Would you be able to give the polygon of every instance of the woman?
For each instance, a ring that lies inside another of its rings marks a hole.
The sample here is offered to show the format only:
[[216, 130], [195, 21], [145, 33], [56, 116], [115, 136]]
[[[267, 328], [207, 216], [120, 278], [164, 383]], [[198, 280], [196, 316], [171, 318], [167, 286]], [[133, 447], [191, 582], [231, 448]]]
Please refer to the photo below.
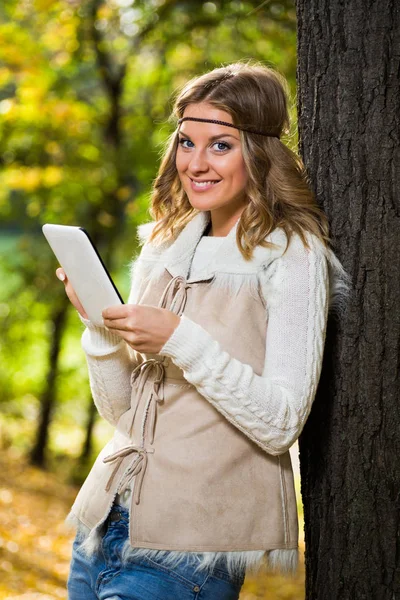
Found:
[[86, 326], [81, 342], [86, 353], [93, 397], [100, 414], [115, 427], [115, 435], [99, 455], [72, 508], [71, 519], [78, 524], [68, 585], [70, 600], [103, 598], [146, 599], [237, 599], [247, 570], [264, 566], [290, 573], [297, 566], [298, 530], [296, 503], [289, 449], [300, 434], [312, 406], [321, 369], [328, 311], [346, 295], [346, 274], [329, 246], [327, 219], [309, 189], [301, 161], [279, 139], [289, 125], [285, 79], [274, 70], [260, 65], [238, 63], [214, 70], [189, 82], [177, 97], [173, 112], [178, 121], [155, 181], [150, 212], [155, 221], [138, 229], [143, 248], [132, 269], [132, 286], [128, 304], [104, 310], [104, 329], [90, 324], [61, 268], [56, 271]]

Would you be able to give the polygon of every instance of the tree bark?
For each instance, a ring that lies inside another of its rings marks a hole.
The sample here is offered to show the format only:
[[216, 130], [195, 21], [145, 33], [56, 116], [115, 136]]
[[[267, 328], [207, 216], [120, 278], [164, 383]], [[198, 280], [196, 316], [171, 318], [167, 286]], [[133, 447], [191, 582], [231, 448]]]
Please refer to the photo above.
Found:
[[298, 93], [299, 147], [318, 200], [330, 219], [334, 250], [353, 280], [352, 293], [345, 314], [329, 321], [322, 374], [313, 408], [299, 441], [306, 552], [306, 598], [311, 600], [380, 600], [400, 598], [400, 459], [399, 347], [400, 325], [398, 302], [399, 293], [400, 171], [399, 125], [400, 7], [395, 1], [350, 0], [346, 2], [297, 0], [298, 36]]
[[88, 404], [87, 419], [85, 431], [85, 438], [81, 453], [79, 459], [79, 464], [85, 464], [90, 458], [92, 453], [93, 447], [93, 432], [96, 420], [97, 414], [97, 410], [91, 395]]

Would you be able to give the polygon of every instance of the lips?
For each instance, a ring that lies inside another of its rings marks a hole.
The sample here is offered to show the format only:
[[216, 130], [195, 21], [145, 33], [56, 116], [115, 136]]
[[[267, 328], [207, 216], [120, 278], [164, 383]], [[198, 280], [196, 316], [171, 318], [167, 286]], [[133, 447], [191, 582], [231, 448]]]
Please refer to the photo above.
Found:
[[219, 183], [222, 180], [195, 180], [190, 178], [191, 184], [192, 189], [196, 191], [204, 191], [210, 189]]

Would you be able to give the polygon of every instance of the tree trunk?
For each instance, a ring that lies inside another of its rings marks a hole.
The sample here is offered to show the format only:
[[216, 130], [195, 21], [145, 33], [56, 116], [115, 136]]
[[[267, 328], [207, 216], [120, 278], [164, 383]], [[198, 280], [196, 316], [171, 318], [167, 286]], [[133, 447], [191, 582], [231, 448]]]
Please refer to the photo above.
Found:
[[42, 468], [46, 467], [46, 453], [48, 441], [49, 428], [55, 403], [56, 381], [58, 370], [58, 362], [61, 344], [62, 333], [63, 333], [68, 305], [66, 297], [55, 312], [52, 321], [52, 335], [49, 352], [49, 363], [48, 374], [46, 380], [47, 384], [41, 398], [41, 404], [39, 420], [35, 442], [30, 454], [30, 459], [31, 463]]
[[298, 34], [298, 106], [300, 150], [318, 199], [328, 215], [335, 251], [353, 280], [352, 296], [344, 315], [329, 322], [322, 375], [313, 409], [299, 441], [306, 552], [306, 598], [310, 600], [380, 600], [400, 598], [400, 459], [399, 346], [400, 331], [399, 304], [400, 284], [399, 280], [400, 184], [399, 115], [400, 9], [397, 3], [387, 0], [380, 3], [356, 0], [346, 2], [297, 0]]
[[79, 464], [85, 464], [89, 459], [92, 453], [93, 445], [93, 432], [97, 414], [97, 410], [90, 394], [87, 414], [86, 433], [84, 442], [81, 453], [79, 459]]

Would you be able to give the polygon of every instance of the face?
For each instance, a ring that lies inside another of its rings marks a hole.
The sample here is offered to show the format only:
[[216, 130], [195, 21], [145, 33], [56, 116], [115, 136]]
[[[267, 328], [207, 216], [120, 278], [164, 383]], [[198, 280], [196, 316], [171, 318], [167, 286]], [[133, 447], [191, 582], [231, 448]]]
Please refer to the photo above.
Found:
[[[176, 166], [180, 180], [191, 205], [195, 208], [202, 211], [209, 210], [228, 217], [241, 212], [244, 208], [246, 201], [244, 191], [248, 178], [242, 153], [239, 130], [218, 124], [190, 121], [185, 121], [180, 126], [178, 147], [176, 155]], [[223, 121], [232, 123], [232, 117], [226, 112], [218, 109], [207, 103], [190, 104], [184, 111], [183, 117], [193, 117]]]

